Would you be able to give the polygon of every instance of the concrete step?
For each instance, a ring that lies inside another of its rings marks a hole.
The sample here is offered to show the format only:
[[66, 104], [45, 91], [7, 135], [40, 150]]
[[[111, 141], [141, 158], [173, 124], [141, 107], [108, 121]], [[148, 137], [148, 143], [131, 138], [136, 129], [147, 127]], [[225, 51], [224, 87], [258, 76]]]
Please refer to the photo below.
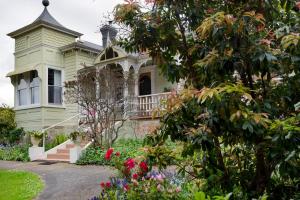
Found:
[[[75, 144], [67, 144], [66, 147], [66, 149], [70, 149], [75, 147]], [[82, 148], [86, 146], [87, 144], [88, 143], [83, 143], [79, 145], [82, 147]]]
[[61, 159], [65, 160], [69, 160], [70, 158], [70, 154], [68, 153], [58, 153], [54, 154], [48, 154], [47, 157], [47, 161], [48, 159], [57, 160]]
[[57, 153], [65, 153], [69, 154], [70, 153], [70, 149], [57, 149]]
[[75, 144], [67, 144], [66, 147], [66, 149], [70, 149], [75, 147]]
[[52, 163], [61, 162], [65, 162], [69, 163], [71, 161], [68, 159], [49, 159], [47, 158], [46, 160], [42, 160], [40, 161], [47, 162], [54, 162]]

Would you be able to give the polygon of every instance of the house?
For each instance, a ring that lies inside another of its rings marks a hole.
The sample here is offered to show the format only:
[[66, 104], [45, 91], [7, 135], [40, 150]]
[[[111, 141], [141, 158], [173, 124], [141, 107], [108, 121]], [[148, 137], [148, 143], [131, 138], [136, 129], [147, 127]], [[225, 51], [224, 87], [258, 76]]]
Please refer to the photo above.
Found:
[[102, 34], [102, 46], [81, 40], [82, 34], [76, 31], [68, 29], [57, 21], [48, 11], [49, 1], [43, 0], [44, 9], [40, 16], [32, 23], [8, 34], [11, 38], [15, 39], [15, 65], [14, 70], [6, 75], [11, 78], [15, 93], [15, 99], [14, 108], [16, 112], [16, 122], [19, 127], [23, 127], [27, 130], [41, 130], [55, 125], [51, 131], [58, 132], [70, 132], [78, 127], [78, 117], [79, 109], [78, 105], [69, 103], [65, 101], [64, 92], [64, 82], [74, 80], [78, 71], [82, 69], [84, 65], [92, 68], [99, 67], [113, 63], [119, 66], [126, 82], [130, 79], [132, 84], [124, 84], [126, 85], [122, 93], [123, 97], [132, 96], [136, 97], [138, 105], [136, 110], [141, 112], [135, 116], [143, 120], [145, 125], [152, 120], [150, 116], [152, 108], [159, 104], [160, 99], [166, 98], [167, 94], [165, 92], [177, 88], [177, 84], [173, 84], [167, 81], [160, 73], [158, 69], [147, 55], [136, 53], [128, 53], [118, 46], [112, 46], [111, 43], [117, 35], [117, 31], [112, 24], [103, 25], [100, 30]]

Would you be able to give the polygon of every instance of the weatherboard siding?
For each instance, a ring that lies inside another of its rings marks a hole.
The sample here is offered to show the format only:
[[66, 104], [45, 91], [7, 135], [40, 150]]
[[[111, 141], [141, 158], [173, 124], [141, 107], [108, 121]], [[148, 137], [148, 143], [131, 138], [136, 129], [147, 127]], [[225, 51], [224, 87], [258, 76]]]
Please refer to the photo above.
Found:
[[22, 51], [27, 49], [38, 45], [42, 43], [42, 29], [40, 28], [38, 29], [36, 29], [24, 35], [20, 36], [15, 39], [15, 52], [17, 52]]
[[59, 48], [60, 47], [70, 44], [74, 42], [75, 42], [75, 37], [50, 29], [44, 29], [44, 33], [43, 38], [45, 44], [48, 45]]

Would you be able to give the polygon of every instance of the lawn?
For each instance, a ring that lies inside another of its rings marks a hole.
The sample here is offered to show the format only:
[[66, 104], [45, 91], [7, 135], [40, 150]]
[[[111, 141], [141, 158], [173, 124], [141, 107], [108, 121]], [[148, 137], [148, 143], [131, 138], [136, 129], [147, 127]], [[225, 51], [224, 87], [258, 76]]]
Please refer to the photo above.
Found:
[[2, 170], [0, 168], [0, 200], [30, 200], [36, 197], [44, 187], [44, 184], [39, 177], [39, 176], [33, 173], [20, 171]]

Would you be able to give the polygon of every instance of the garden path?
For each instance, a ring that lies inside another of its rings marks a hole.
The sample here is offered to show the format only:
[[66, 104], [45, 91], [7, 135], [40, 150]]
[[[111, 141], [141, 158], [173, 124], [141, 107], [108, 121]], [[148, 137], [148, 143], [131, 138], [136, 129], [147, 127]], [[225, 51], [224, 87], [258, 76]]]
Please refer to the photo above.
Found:
[[100, 189], [99, 182], [108, 180], [113, 173], [111, 169], [107, 167], [97, 166], [79, 166], [66, 163], [56, 163], [34, 162], [30, 162], [26, 163], [18, 162], [0, 161], [0, 168], [5, 169], [14, 169], [19, 170], [30, 171], [39, 174], [45, 183], [45, 188], [43, 192], [37, 197], [37, 200], [86, 200], [94, 196], [99, 195]]

